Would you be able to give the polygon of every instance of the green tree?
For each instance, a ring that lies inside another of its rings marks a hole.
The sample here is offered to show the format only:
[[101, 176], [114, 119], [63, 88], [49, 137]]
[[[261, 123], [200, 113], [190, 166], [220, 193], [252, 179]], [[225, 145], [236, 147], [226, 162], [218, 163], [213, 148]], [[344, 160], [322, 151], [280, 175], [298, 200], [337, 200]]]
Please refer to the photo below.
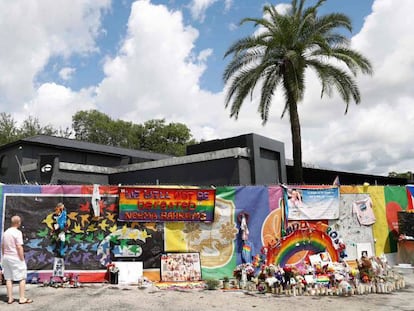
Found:
[[186, 145], [195, 143], [189, 130], [186, 125], [179, 123], [173, 123], [165, 124], [165, 120], [149, 120], [142, 125], [120, 120], [113, 120], [108, 116], [96, 110], [78, 111], [72, 118], [72, 125], [76, 139], [96, 143], [109, 145], [133, 149], [144, 150], [153, 152], [169, 154], [178, 156], [185, 155]]
[[72, 127], [75, 133], [75, 139], [85, 141], [91, 142], [99, 144], [107, 144], [111, 145], [115, 141], [115, 137], [111, 131], [110, 127], [113, 121], [110, 117], [96, 110], [91, 110], [89, 111], [80, 111], [75, 114], [72, 118]]
[[144, 150], [148, 150], [156, 152], [179, 156], [185, 155], [187, 145], [196, 143], [192, 136], [190, 131], [186, 125], [179, 123], [173, 123], [165, 124], [165, 119], [153, 119], [145, 122], [141, 145]]
[[321, 97], [326, 94], [330, 97], [335, 89], [346, 103], [346, 114], [351, 99], [357, 104], [361, 102], [360, 93], [354, 77], [359, 73], [372, 74], [372, 67], [368, 59], [356, 51], [350, 48], [349, 40], [341, 32], [342, 28], [352, 32], [352, 25], [348, 16], [340, 13], [334, 13], [318, 16], [318, 10], [326, 0], [320, 0], [313, 6], [305, 7], [305, 0], [292, 0], [290, 10], [285, 14], [278, 13], [273, 5], [265, 5], [263, 9], [264, 18], [246, 18], [241, 21], [241, 25], [247, 22], [251, 22], [260, 27], [260, 31], [250, 36], [243, 38], [232, 44], [226, 52], [225, 57], [232, 55], [233, 57], [223, 73], [223, 78], [228, 87], [226, 94], [225, 107], [231, 105], [230, 116], [237, 118], [242, 105], [247, 97], [252, 95], [255, 88], [260, 83], [260, 100], [258, 110], [264, 125], [267, 121], [274, 93], [278, 88], [282, 89], [284, 97], [284, 107], [281, 117], [288, 111], [290, 122], [294, 168], [294, 180], [299, 183], [303, 182], [301, 130], [297, 104], [302, 101], [305, 89], [305, 77], [306, 69], [310, 68], [316, 72], [322, 86]]
[[4, 112], [0, 113], [0, 145], [3, 145], [11, 142], [16, 140], [17, 135], [18, 131], [18, 128], [15, 121], [10, 114], [8, 114]]
[[408, 179], [408, 181], [414, 180], [413, 179], [413, 173], [410, 171], [402, 173], [400, 171], [400, 173], [393, 171], [391, 172], [389, 172], [388, 175], [389, 177], [393, 177], [404, 178]]
[[37, 135], [52, 135], [64, 137], [69, 137], [70, 133], [69, 129], [64, 130], [59, 130], [54, 129], [51, 125], [42, 126], [37, 118], [30, 116], [26, 119], [25, 119], [20, 127], [18, 127], [17, 123], [11, 115], [3, 112], [4, 113], [0, 113], [0, 145], [1, 145], [13, 142], [17, 140]]
[[59, 132], [50, 125], [42, 126], [39, 121], [36, 117], [29, 116], [28, 118], [24, 120], [22, 125], [18, 131], [18, 133], [19, 139], [38, 135], [47, 135], [51, 136], [55, 135]]

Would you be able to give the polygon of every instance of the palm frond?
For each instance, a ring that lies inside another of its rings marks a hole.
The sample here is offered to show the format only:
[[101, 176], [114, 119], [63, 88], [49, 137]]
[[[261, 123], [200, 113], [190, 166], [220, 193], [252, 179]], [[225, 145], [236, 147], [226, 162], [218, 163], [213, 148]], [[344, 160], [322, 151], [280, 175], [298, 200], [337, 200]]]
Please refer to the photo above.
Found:
[[282, 78], [280, 74], [280, 66], [274, 66], [276, 67], [273, 71], [271, 67], [266, 70], [265, 78], [261, 90], [261, 94], [259, 106], [258, 110], [261, 116], [262, 124], [267, 123], [268, 119], [269, 111], [273, 97], [275, 91]]
[[252, 49], [244, 53], [235, 55], [231, 61], [226, 68], [223, 74], [223, 79], [225, 83], [234, 75], [240, 70], [247, 69], [251, 66], [253, 66], [260, 62], [263, 57], [263, 51], [260, 49]]
[[356, 104], [360, 104], [360, 92], [358, 87], [353, 77], [344, 70], [341, 69], [330, 64], [325, 64], [315, 60], [316, 61], [307, 61], [308, 66], [314, 68], [318, 75], [323, 86], [321, 96], [323, 96], [323, 92], [327, 91], [328, 95], [332, 95], [332, 88], [335, 88], [338, 93], [346, 104], [345, 114], [348, 112], [349, 104], [352, 98]]

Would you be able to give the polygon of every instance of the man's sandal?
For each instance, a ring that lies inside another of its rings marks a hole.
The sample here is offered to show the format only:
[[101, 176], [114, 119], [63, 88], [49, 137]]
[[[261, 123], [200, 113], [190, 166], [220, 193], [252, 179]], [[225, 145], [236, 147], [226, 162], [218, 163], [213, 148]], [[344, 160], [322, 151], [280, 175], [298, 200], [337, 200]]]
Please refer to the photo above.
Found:
[[28, 298], [25, 299], [25, 300], [21, 302], [19, 300], [19, 304], [29, 304], [33, 302], [34, 301]]

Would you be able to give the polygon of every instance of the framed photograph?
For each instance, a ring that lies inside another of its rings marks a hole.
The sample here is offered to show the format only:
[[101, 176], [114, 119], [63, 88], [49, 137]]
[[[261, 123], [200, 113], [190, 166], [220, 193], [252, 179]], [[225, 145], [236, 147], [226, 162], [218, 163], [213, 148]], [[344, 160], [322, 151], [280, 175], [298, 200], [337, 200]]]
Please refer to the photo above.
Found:
[[317, 254], [311, 255], [309, 256], [309, 260], [312, 266], [319, 264], [323, 266], [332, 262], [331, 258], [328, 252], [322, 252]]
[[198, 281], [202, 280], [201, 273], [201, 269], [200, 254], [197, 252], [181, 253], [165, 253], [161, 255], [161, 281], [171, 282]]
[[53, 272], [53, 276], [56, 277], [63, 277], [64, 275], [65, 268], [64, 263], [64, 258], [56, 257], [54, 259]]
[[375, 254], [373, 254], [373, 249], [371, 243], [357, 243], [356, 246], [357, 250], [358, 258], [360, 258], [363, 256], [367, 257], [371, 257]]

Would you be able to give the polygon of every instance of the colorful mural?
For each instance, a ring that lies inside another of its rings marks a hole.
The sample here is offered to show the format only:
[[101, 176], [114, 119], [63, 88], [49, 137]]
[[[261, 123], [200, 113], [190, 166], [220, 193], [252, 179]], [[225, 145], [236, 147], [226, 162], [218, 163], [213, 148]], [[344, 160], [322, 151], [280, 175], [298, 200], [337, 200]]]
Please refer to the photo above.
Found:
[[[203, 279], [231, 276], [234, 268], [250, 256], [252, 260], [262, 253], [265, 248], [279, 246], [273, 260], [277, 264], [294, 263], [305, 259], [311, 254], [321, 251], [328, 251], [333, 259], [338, 258], [338, 246], [326, 230], [330, 227], [337, 229], [335, 222], [342, 219], [332, 220], [321, 219], [318, 223], [322, 226], [309, 231], [289, 230], [294, 222], [288, 222], [283, 197], [283, 188], [279, 186], [256, 186], [218, 187], [216, 191], [214, 213], [214, 222], [122, 222], [118, 221], [119, 207], [119, 188], [115, 186], [99, 186], [99, 196], [93, 193], [98, 189], [92, 185], [66, 185], [62, 186], [48, 185], [0, 185], [1, 200], [0, 211], [0, 235], [10, 224], [10, 217], [15, 214], [22, 216], [26, 258], [30, 271], [47, 276], [53, 269], [54, 258], [58, 255], [52, 236], [52, 228], [54, 207], [61, 201], [65, 206], [67, 215], [64, 249], [64, 262], [66, 270], [82, 273], [89, 276], [80, 281], [104, 281], [107, 264], [113, 261], [134, 259], [143, 262], [144, 275], [154, 280], [160, 279], [160, 257], [167, 252], [194, 252], [200, 254], [202, 274]], [[375, 254], [396, 252], [395, 241], [395, 213], [400, 210], [407, 210], [407, 196], [406, 187], [362, 186], [340, 186], [340, 194], [365, 194], [371, 198], [376, 220], [372, 226], [364, 227], [364, 230], [372, 230], [375, 241]], [[99, 214], [92, 205], [93, 197], [99, 197]], [[350, 202], [341, 199], [339, 209], [350, 208]], [[242, 225], [240, 214], [246, 216]], [[354, 214], [340, 212], [339, 215], [350, 215]], [[311, 228], [317, 222], [309, 221]]]
[[79, 271], [100, 271], [101, 280], [106, 271], [106, 265], [119, 257], [127, 257], [132, 252], [137, 260], [142, 261], [145, 269], [160, 268], [159, 258], [164, 251], [164, 237], [163, 226], [159, 226], [149, 223], [121, 223], [117, 222], [118, 208], [118, 187], [100, 187], [99, 215], [97, 218], [92, 208], [92, 186], [14, 186], [4, 185], [2, 189], [2, 219], [4, 224], [2, 232], [8, 227], [11, 216], [16, 214], [22, 217], [22, 230], [24, 237], [25, 256], [29, 271], [47, 271], [52, 270], [55, 257], [61, 257], [61, 252], [57, 249], [53, 234], [54, 208], [60, 201], [66, 207], [67, 219], [65, 231], [64, 256], [66, 270]]

